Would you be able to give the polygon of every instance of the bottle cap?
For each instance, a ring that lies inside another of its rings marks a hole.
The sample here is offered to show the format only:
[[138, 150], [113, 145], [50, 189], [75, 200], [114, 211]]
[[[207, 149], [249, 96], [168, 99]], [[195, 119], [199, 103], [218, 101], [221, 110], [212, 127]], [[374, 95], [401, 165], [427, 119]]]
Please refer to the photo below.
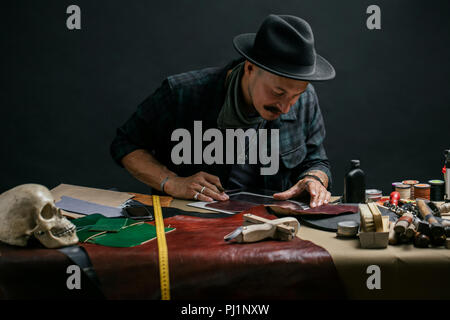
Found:
[[360, 160], [351, 160], [351, 163], [352, 167], [359, 167], [360, 165]]

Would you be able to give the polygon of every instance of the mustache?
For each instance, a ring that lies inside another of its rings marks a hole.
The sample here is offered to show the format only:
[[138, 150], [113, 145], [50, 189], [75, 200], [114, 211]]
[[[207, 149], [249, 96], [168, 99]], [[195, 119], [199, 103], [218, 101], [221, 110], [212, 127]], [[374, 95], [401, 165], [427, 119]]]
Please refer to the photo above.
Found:
[[269, 106], [264, 106], [264, 110], [265, 109], [268, 111], [275, 113], [281, 113], [282, 111], [278, 108], [274, 106], [268, 105]]

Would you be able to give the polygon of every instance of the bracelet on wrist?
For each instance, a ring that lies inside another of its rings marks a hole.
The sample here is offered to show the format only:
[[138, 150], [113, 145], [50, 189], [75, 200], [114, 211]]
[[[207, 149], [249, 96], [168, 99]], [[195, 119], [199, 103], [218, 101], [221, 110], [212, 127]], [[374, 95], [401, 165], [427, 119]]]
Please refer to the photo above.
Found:
[[164, 179], [163, 180], [160, 185], [160, 188], [163, 193], [165, 193], [164, 188], [164, 187], [166, 183], [169, 179], [169, 176], [168, 176]]
[[302, 179], [306, 178], [307, 177], [313, 178], [314, 179], [318, 181], [322, 184], [322, 186], [326, 188], [323, 182], [318, 176], [311, 174], [304, 174], [306, 175], [302, 175], [301, 178]]

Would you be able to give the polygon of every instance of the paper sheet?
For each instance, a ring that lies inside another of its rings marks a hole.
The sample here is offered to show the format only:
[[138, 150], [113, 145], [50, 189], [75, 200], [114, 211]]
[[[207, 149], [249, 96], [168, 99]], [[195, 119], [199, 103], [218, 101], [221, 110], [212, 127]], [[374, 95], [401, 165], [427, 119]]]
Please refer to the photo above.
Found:
[[66, 211], [87, 215], [94, 214], [101, 214], [107, 217], [122, 217], [122, 209], [113, 207], [105, 206], [94, 203], [81, 200], [65, 196], [62, 196], [60, 201], [55, 203], [56, 207]]
[[51, 192], [56, 202], [60, 200], [62, 196], [66, 196], [94, 203], [101, 205], [113, 207], [118, 207], [124, 203], [124, 202], [133, 197], [133, 195], [128, 193], [87, 187], [65, 184], [61, 184], [51, 190]]

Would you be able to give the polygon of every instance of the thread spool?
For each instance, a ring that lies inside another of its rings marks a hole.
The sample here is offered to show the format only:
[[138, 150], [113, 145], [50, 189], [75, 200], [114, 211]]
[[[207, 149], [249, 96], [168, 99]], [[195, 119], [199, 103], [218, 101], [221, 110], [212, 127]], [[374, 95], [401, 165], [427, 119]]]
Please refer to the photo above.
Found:
[[414, 186], [414, 196], [416, 200], [418, 198], [430, 200], [430, 185], [428, 184], [417, 184], [415, 185]]
[[426, 235], [419, 232], [416, 232], [414, 238], [414, 246], [420, 248], [426, 248], [429, 246], [430, 242], [430, 238]]
[[420, 183], [418, 180], [405, 180], [401, 182], [404, 184], [409, 185], [411, 189], [410, 190], [411, 194], [410, 192], [410, 198], [408, 199], [415, 199], [414, 190], [413, 186]]
[[382, 195], [382, 191], [377, 189], [367, 189], [365, 190], [366, 198], [366, 203], [375, 202], [381, 200]]
[[429, 180], [428, 183], [431, 187], [430, 188], [430, 200], [433, 201], [443, 201], [444, 199], [445, 187], [445, 183], [443, 180], [439, 180], [435, 179], [437, 180]]
[[396, 191], [396, 185], [402, 184], [402, 182], [393, 182], [391, 186], [392, 188], [391, 192], [392, 191]]
[[402, 199], [410, 199], [411, 197], [411, 186], [406, 184], [399, 184], [395, 186], [395, 191], [399, 192], [401, 200]]

